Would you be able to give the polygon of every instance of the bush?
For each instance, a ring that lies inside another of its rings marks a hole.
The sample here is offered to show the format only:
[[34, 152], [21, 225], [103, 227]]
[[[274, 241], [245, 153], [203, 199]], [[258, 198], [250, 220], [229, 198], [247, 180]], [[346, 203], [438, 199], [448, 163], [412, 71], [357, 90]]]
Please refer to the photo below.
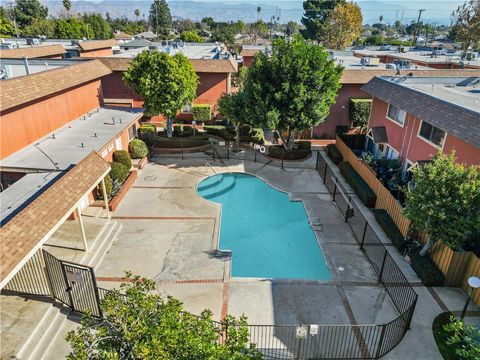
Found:
[[363, 150], [365, 145], [366, 137], [364, 134], [339, 134], [340, 139], [351, 149], [354, 150]]
[[131, 158], [136, 159], [140, 159], [148, 155], [148, 150], [147, 146], [144, 141], [143, 141], [139, 139], [134, 139], [129, 143], [129, 147], [128, 147]]
[[412, 267], [422, 281], [425, 286], [442, 286], [444, 281], [444, 276], [428, 256], [421, 256], [418, 254], [410, 255], [410, 262]]
[[194, 128], [190, 126], [183, 126], [182, 129], [183, 136], [186, 137], [193, 136], [194, 134]]
[[197, 122], [205, 122], [210, 120], [211, 118], [211, 106], [207, 104], [194, 104], [193, 106], [192, 104], [192, 109], [193, 119]]
[[349, 116], [353, 127], [360, 127], [363, 129], [367, 128], [369, 118], [370, 114], [370, 110], [372, 105], [372, 99], [361, 99], [351, 98], [349, 102]]
[[307, 150], [311, 150], [311, 142], [307, 141], [299, 141], [295, 143], [298, 149]]
[[208, 134], [220, 137], [226, 140], [227, 140], [231, 141], [235, 139], [235, 128], [233, 127], [229, 127], [218, 125], [207, 125], [209, 126], [204, 126], [204, 129], [207, 133]]
[[283, 146], [279, 145], [274, 145], [276, 146], [270, 146], [268, 149], [268, 155], [271, 157], [279, 159], [290, 160], [298, 160], [306, 158], [311, 152], [310, 150], [295, 148], [290, 151], [285, 150]]
[[341, 162], [339, 165], [340, 171], [347, 181], [352, 187], [364, 204], [368, 207], [373, 208], [375, 205], [376, 199], [376, 195], [373, 191], [357, 172], [354, 170], [348, 162]]
[[209, 144], [208, 136], [204, 135], [197, 135], [188, 137], [180, 138], [175, 138], [159, 137], [158, 141], [156, 142], [155, 146], [159, 148], [189, 148], [201, 146]]
[[[112, 193], [112, 178], [107, 174], [104, 179], [107, 196], [108, 198]], [[100, 199], [103, 199], [103, 189], [102, 182], [100, 182], [98, 186], [98, 194]]]
[[328, 155], [334, 163], [334, 164], [338, 165], [339, 163], [343, 161], [343, 157], [336, 147], [335, 144], [331, 144], [327, 145], [327, 153]]
[[264, 133], [263, 129], [259, 128], [253, 128], [251, 133], [250, 140], [252, 142], [258, 144], [263, 144], [265, 141]]
[[117, 182], [121, 184], [125, 181], [127, 177], [129, 172], [129, 168], [123, 164], [118, 162], [112, 162], [111, 165], [110, 175], [112, 182]]
[[393, 245], [401, 252], [405, 249], [406, 243], [405, 239], [392, 219], [386, 210], [382, 209], [374, 209], [374, 214], [377, 221], [390, 239]]
[[240, 136], [243, 137], [249, 137], [251, 135], [252, 131], [253, 130], [251, 125], [247, 124], [243, 124], [245, 125], [241, 125], [240, 130]]
[[128, 171], [132, 167], [132, 163], [130, 155], [127, 150], [117, 150], [113, 152], [113, 161], [116, 162], [123, 164], [127, 167]]
[[157, 128], [155, 124], [149, 123], [144, 123], [139, 127], [138, 131], [140, 135], [151, 133], [156, 134], [157, 132]]
[[176, 137], [181, 137], [183, 134], [182, 125], [174, 125], [173, 130], [173, 136]]

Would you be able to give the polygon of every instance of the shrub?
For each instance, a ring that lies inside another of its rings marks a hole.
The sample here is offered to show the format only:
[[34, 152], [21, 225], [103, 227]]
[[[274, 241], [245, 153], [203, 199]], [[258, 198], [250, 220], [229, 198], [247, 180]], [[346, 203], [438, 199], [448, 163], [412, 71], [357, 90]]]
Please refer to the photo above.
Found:
[[183, 128], [182, 130], [183, 126], [181, 125], [174, 125], [173, 130], [173, 136], [176, 137], [181, 137], [183, 134]]
[[334, 163], [334, 164], [338, 165], [339, 163], [343, 161], [343, 157], [336, 147], [335, 144], [331, 144], [327, 145], [327, 153], [328, 155]]
[[219, 125], [207, 125], [209, 126], [204, 126], [204, 129], [207, 133], [208, 134], [220, 137], [226, 140], [230, 140], [231, 141], [235, 139], [235, 128], [233, 127], [227, 127]]
[[418, 254], [410, 255], [410, 262], [412, 267], [422, 281], [425, 286], [442, 286], [444, 281], [444, 276], [428, 256], [421, 256]]
[[191, 136], [187, 138], [172, 138], [162, 137], [156, 142], [155, 146], [159, 148], [189, 148], [201, 146], [209, 144], [208, 140], [208, 136], [204, 135], [194, 135], [196, 136]]
[[349, 102], [349, 116], [352, 123], [352, 126], [356, 127], [360, 127], [363, 129], [367, 128], [372, 103], [372, 99], [361, 99], [351, 98]]
[[300, 149], [307, 150], [311, 150], [311, 142], [307, 141], [298, 141], [297, 143], [296, 141], [297, 148]]
[[112, 162], [111, 165], [110, 175], [112, 182], [117, 182], [121, 184], [125, 181], [127, 177], [129, 172], [129, 168], [123, 164], [118, 162]]
[[268, 149], [268, 155], [271, 157], [279, 159], [290, 160], [298, 160], [306, 158], [311, 152], [310, 150], [295, 148], [290, 151], [285, 150], [283, 146], [279, 145], [277, 146], [270, 146]]
[[253, 128], [252, 131], [250, 139], [251, 142], [258, 144], [263, 144], [265, 140], [264, 133], [263, 129], [259, 128]]
[[386, 210], [382, 209], [374, 209], [374, 214], [377, 221], [390, 239], [393, 245], [401, 252], [405, 249], [406, 243], [405, 239], [392, 219]]
[[354, 150], [363, 150], [365, 145], [366, 137], [364, 134], [339, 134], [340, 139], [351, 149]]
[[129, 143], [129, 147], [128, 147], [131, 158], [136, 159], [140, 159], [148, 155], [148, 150], [147, 146], [144, 141], [143, 141], [139, 139], [134, 139]]
[[193, 119], [198, 122], [205, 122], [211, 119], [211, 106], [207, 104], [194, 104], [193, 106], [192, 104], [192, 109]]
[[151, 133], [156, 134], [157, 132], [157, 128], [155, 124], [149, 123], [144, 123], [139, 127], [138, 131], [140, 135]]
[[190, 126], [183, 126], [182, 129], [182, 133], [184, 137], [188, 137], [194, 135], [194, 128]]
[[[104, 179], [105, 183], [105, 187], [107, 195], [108, 198], [112, 193], [112, 178], [107, 174]], [[100, 182], [98, 186], [98, 192], [99, 198], [103, 199], [103, 189], [102, 182]]]
[[364, 204], [368, 207], [374, 208], [376, 200], [376, 195], [373, 191], [357, 172], [354, 170], [348, 162], [341, 162], [339, 165], [340, 171], [347, 181], [352, 187]]
[[113, 152], [113, 161], [116, 162], [123, 164], [127, 167], [128, 171], [132, 167], [132, 163], [130, 155], [127, 150], [117, 150]]
[[241, 125], [240, 130], [240, 136], [250, 137], [249, 136], [251, 135], [252, 131], [253, 130], [251, 125], [247, 124], [243, 124], [245, 125]]

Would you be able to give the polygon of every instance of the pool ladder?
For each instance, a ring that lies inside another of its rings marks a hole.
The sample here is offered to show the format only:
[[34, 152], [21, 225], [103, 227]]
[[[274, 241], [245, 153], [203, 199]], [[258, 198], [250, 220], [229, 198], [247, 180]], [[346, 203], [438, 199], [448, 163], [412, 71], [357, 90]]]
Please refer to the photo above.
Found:
[[217, 174], [216, 172], [211, 166], [209, 162], [206, 162], [205, 167], [205, 172], [207, 173], [209, 167], [215, 174]]

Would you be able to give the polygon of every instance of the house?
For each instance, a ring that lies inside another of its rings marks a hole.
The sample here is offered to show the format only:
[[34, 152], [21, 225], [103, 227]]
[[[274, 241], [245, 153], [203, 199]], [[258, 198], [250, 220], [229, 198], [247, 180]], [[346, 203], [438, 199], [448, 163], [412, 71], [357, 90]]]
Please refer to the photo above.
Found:
[[267, 47], [266, 46], [258, 45], [244, 45], [241, 50], [240, 55], [242, 58], [243, 62], [243, 66], [247, 66], [248, 67], [252, 66], [253, 62], [253, 60], [256, 54], [262, 51], [266, 51]]
[[113, 39], [109, 39], [107, 40], [103, 40], [83, 41], [78, 43], [79, 52], [78, 50], [78, 56], [83, 57], [98, 57], [109, 56], [113, 55], [113, 49], [116, 45], [116, 41]]
[[375, 77], [360, 89], [373, 97], [372, 109], [368, 127], [366, 149], [374, 154], [376, 158], [399, 159], [402, 163], [404, 172], [411, 166], [418, 162], [429, 160], [439, 151], [447, 153], [455, 150], [458, 163], [464, 163], [468, 165], [480, 165], [480, 76], [465, 76], [447, 77], [443, 76], [427, 77], [411, 76], [393, 77]]

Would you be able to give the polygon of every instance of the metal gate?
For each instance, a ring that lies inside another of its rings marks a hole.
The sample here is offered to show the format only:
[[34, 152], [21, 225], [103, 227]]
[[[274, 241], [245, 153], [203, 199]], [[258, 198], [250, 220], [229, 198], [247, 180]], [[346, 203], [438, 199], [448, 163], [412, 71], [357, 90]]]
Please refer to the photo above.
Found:
[[92, 316], [101, 317], [102, 315], [95, 276], [93, 269], [87, 266], [72, 263], [58, 259], [43, 249], [43, 253], [47, 275], [49, 279], [54, 297], [68, 306], [74, 311], [85, 313], [88, 311]]

